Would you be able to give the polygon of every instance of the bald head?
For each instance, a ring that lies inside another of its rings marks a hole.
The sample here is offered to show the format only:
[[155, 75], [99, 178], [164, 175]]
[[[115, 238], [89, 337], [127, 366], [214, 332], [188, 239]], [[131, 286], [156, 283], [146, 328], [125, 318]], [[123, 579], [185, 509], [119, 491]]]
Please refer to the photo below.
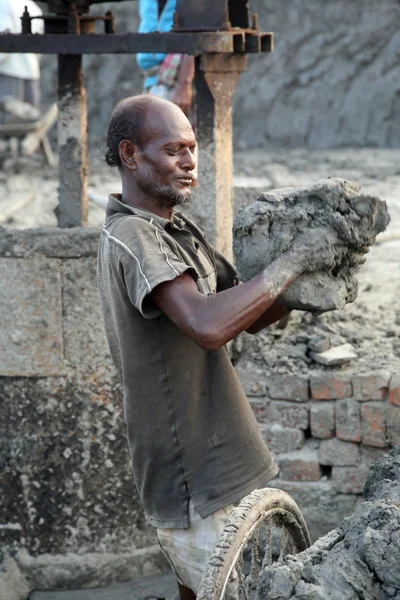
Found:
[[179, 107], [170, 101], [147, 94], [122, 99], [115, 107], [112, 113], [107, 133], [105, 155], [105, 159], [108, 165], [121, 167], [121, 162], [118, 150], [121, 141], [128, 140], [140, 148], [144, 147], [150, 140], [159, 135], [163, 135], [166, 129], [172, 130], [177, 127], [186, 126], [190, 128], [190, 124], [186, 117]]

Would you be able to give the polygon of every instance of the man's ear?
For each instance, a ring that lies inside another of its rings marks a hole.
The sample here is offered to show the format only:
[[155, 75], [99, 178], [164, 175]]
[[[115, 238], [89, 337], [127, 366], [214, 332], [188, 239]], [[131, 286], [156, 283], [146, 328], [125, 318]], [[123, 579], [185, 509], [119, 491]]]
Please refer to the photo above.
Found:
[[136, 170], [137, 166], [136, 161], [136, 154], [137, 150], [135, 145], [131, 141], [127, 140], [123, 140], [119, 143], [118, 150], [119, 156], [123, 166], [130, 170]]

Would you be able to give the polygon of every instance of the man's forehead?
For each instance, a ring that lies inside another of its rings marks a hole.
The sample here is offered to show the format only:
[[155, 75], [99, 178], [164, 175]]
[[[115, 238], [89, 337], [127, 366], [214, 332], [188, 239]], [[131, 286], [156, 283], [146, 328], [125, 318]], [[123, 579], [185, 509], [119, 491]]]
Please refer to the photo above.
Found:
[[183, 113], [175, 106], [173, 110], [150, 110], [145, 119], [144, 127], [145, 137], [150, 141], [160, 141], [167, 143], [169, 140], [179, 142], [181, 142], [194, 139], [194, 134], [190, 123]]

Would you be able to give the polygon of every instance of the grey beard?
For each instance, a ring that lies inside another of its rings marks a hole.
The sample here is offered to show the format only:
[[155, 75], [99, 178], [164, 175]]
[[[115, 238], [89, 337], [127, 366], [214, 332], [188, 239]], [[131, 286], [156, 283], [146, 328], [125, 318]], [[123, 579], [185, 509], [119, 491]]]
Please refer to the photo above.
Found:
[[159, 181], [152, 181], [150, 173], [146, 173], [146, 183], [141, 188], [154, 197], [161, 198], [167, 201], [168, 205], [172, 207], [177, 205], [181, 205], [189, 201], [192, 197], [192, 193], [186, 195], [171, 186], [164, 185]]

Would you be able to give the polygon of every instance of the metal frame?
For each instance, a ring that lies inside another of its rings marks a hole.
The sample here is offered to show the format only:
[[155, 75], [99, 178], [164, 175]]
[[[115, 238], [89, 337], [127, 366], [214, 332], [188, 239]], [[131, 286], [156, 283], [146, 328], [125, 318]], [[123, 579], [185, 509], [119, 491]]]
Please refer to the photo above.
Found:
[[260, 33], [253, 30], [235, 32], [178, 32], [141, 34], [137, 33], [115, 34], [0, 34], [0, 52], [10, 53], [67, 54], [109, 54], [120, 53], [125, 54], [142, 52], [179, 53], [194, 55], [209, 53], [250, 53], [267, 52], [273, 50], [273, 33]]

